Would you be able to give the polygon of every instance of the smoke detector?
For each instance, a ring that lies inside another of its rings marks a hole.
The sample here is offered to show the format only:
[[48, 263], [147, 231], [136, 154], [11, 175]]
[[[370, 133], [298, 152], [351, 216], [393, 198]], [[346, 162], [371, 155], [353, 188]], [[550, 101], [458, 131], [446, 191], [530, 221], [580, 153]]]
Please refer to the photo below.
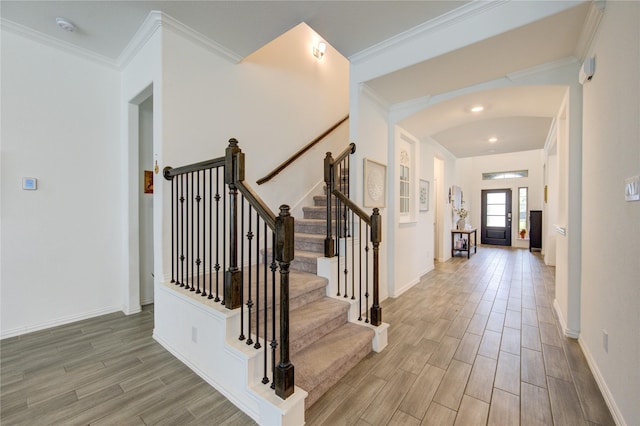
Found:
[[56, 24], [62, 29], [68, 32], [74, 32], [76, 28], [73, 23], [71, 23], [68, 19], [61, 17], [57, 17], [56, 20]]

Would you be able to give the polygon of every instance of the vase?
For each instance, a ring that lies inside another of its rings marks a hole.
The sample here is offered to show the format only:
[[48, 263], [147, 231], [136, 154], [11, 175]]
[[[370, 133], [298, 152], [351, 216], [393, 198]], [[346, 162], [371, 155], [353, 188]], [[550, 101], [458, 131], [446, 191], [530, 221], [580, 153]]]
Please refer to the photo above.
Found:
[[459, 219], [457, 222], [457, 229], [460, 230], [464, 230], [465, 228], [466, 220], [464, 219]]

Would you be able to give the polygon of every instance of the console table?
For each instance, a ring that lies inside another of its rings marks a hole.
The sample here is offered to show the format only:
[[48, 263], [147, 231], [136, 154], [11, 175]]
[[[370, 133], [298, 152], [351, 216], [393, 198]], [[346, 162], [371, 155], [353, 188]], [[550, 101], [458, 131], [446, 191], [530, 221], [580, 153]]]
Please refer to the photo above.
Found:
[[[468, 260], [470, 257], [471, 250], [473, 247], [474, 253], [477, 253], [477, 240], [476, 227], [471, 229], [459, 230], [451, 230], [451, 254], [453, 258], [456, 251], [461, 252], [467, 252]], [[455, 246], [455, 238], [454, 238], [456, 234], [460, 235], [461, 240], [463, 235], [467, 234], [466, 242], [466, 246], [457, 248]], [[473, 235], [473, 245], [472, 242], [471, 235]]]

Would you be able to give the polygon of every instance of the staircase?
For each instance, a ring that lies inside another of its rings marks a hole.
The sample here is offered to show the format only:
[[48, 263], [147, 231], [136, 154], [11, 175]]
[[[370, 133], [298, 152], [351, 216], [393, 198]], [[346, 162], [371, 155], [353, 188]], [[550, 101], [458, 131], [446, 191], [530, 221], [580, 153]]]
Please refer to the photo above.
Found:
[[326, 296], [327, 280], [316, 275], [317, 259], [323, 256], [326, 227], [326, 197], [317, 195], [314, 199], [314, 206], [304, 207], [304, 218], [295, 220], [295, 259], [292, 263], [292, 278], [296, 283], [291, 289], [292, 293], [307, 290], [296, 297], [297, 301], [291, 305], [291, 327], [290, 332], [292, 360], [296, 373], [296, 385], [310, 393], [305, 402], [305, 408], [309, 408], [332, 386], [372, 350], [374, 331], [370, 328], [348, 322], [347, 317], [349, 302]]
[[[326, 196], [314, 196], [314, 206], [303, 207], [303, 217], [293, 219], [288, 205], [281, 205], [276, 215], [244, 181], [244, 156], [235, 139], [230, 139], [224, 156], [176, 168], [165, 167], [162, 174], [171, 184], [170, 214], [171, 280], [167, 280], [156, 294], [156, 324], [154, 336], [162, 345], [261, 424], [304, 424], [304, 412], [372, 350], [381, 351], [387, 344], [387, 325], [383, 324], [379, 302], [379, 247], [382, 231], [380, 211], [374, 208], [370, 216], [348, 198], [348, 157], [356, 150], [353, 143], [334, 159], [329, 152], [324, 162], [325, 182], [332, 196], [331, 218], [327, 218]], [[345, 228], [341, 232], [327, 231], [327, 221]], [[343, 271], [345, 284], [341, 298], [338, 288]], [[359, 265], [353, 267], [357, 246]], [[325, 240], [328, 236], [335, 247], [327, 243], [325, 258]], [[350, 260], [352, 267], [338, 270]], [[295, 392], [295, 384], [306, 392]], [[348, 275], [351, 280], [350, 290], [346, 284]], [[347, 229], [347, 213], [352, 227]]]

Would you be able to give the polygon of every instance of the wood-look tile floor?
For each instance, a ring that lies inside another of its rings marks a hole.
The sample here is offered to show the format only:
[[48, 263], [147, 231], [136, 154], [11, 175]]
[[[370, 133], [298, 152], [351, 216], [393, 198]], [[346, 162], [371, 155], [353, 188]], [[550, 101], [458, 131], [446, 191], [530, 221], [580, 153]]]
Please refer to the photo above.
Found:
[[458, 257], [439, 264], [414, 287], [396, 299], [388, 299], [382, 304], [384, 321], [390, 324], [388, 346], [382, 353], [369, 355], [306, 412], [308, 425], [564, 425], [615, 425], [577, 341], [562, 336], [552, 304], [555, 290], [555, 269], [545, 265], [540, 254], [526, 250], [483, 246], [470, 259]]
[[7, 425], [166, 425], [240, 425], [255, 424], [251, 419], [153, 340], [153, 305], [145, 307], [141, 313], [129, 316], [119, 313], [111, 314], [13, 338], [0, 341], [0, 425]]
[[[577, 343], [560, 335], [552, 304], [554, 289], [554, 268], [545, 266], [539, 255], [525, 250], [482, 247], [469, 259], [459, 257], [438, 265], [420, 283], [400, 297], [383, 302], [383, 320], [391, 324], [388, 347], [382, 353], [369, 355], [306, 412], [307, 424], [412, 425], [520, 425], [613, 425], [613, 420]], [[0, 425], [166, 424], [242, 425], [255, 423], [154, 341], [151, 336], [153, 325], [153, 307], [147, 307], [139, 314], [128, 316], [117, 313], [0, 341]]]

